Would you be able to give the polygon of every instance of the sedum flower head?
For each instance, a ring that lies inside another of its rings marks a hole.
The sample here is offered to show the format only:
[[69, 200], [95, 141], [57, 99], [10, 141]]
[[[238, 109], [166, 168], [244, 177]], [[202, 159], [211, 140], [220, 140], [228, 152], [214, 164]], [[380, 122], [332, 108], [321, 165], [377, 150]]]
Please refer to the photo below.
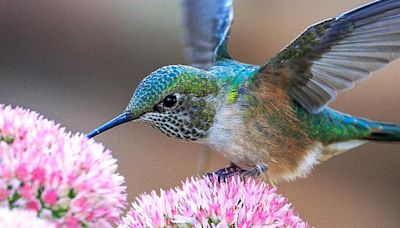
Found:
[[7, 227], [12, 228], [10, 227], [19, 228], [56, 228], [56, 226], [52, 223], [43, 219], [37, 217], [36, 213], [34, 211], [30, 210], [18, 209], [14, 209], [10, 210], [10, 209], [5, 207], [1, 207], [0, 210], [0, 227]]
[[12, 109], [12, 107], [0, 105], [0, 206], [11, 208], [25, 208], [35, 211], [39, 217], [47, 219], [65, 227], [78, 227], [82, 226], [97, 227], [107, 227], [119, 221], [120, 213], [125, 208], [126, 196], [123, 177], [116, 173], [117, 167], [115, 159], [111, 156], [111, 152], [92, 140], [87, 139], [84, 135], [67, 133], [52, 121], [48, 121], [38, 114], [21, 108]]
[[137, 198], [128, 214], [123, 218], [123, 222], [120, 226], [121, 228], [152, 227], [163, 227], [167, 226], [182, 227], [307, 227], [307, 224], [296, 215], [290, 205], [284, 197], [276, 193], [276, 189], [271, 187], [263, 182], [252, 179], [244, 181], [237, 176], [229, 179], [225, 182], [219, 182], [215, 177], [207, 178], [194, 178], [185, 181], [181, 187], [164, 191], [163, 189], [158, 196], [154, 191], [149, 194], [144, 194]]

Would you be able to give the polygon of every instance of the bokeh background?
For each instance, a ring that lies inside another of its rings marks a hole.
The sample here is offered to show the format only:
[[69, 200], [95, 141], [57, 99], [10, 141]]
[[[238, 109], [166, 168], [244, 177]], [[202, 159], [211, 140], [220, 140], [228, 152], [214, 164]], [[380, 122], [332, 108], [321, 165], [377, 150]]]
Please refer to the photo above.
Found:
[[[58, 122], [72, 132], [88, 132], [121, 112], [131, 97], [134, 89], [142, 78], [157, 68], [165, 65], [183, 63], [179, 1], [146, 0], [120, 1], [99, 0], [95, 1], [44, 1], [0, 1], [0, 103], [23, 106], [37, 111]], [[316, 227], [400, 227], [400, 144], [371, 144], [334, 158], [317, 167], [309, 178], [279, 185], [279, 191], [292, 202], [300, 216]], [[200, 168], [199, 163], [201, 146], [177, 141], [166, 137], [141, 123], [129, 123], [96, 137], [96, 140], [112, 150], [119, 163], [119, 170], [126, 178], [130, 202], [141, 192], [176, 186], [185, 178], [197, 174], [201, 169], [214, 170], [226, 165], [227, 161], [214, 151], [209, 160]], [[241, 0], [235, 2], [235, 16], [230, 45], [231, 53], [239, 60], [250, 63], [261, 64], [276, 53], [310, 25], [328, 17], [332, 17], [369, 1], [366, 0], [348, 0], [344, 1], [328, 0]], [[332, 107], [351, 114], [384, 121], [400, 122], [400, 62], [396, 61], [367, 80], [358, 84], [355, 89], [341, 93]]]

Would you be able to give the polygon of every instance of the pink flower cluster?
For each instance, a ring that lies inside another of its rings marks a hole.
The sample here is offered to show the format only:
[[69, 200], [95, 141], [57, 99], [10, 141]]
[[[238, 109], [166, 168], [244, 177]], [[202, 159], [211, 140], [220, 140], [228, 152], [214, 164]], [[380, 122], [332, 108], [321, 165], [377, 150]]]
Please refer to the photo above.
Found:
[[64, 227], [79, 227], [83, 226], [96, 227], [110, 227], [119, 221], [120, 215], [126, 204], [126, 196], [123, 177], [116, 173], [117, 167], [115, 158], [113, 159], [109, 150], [80, 134], [65, 133], [63, 129], [34, 112], [18, 108], [13, 109], [9, 106], [0, 105], [0, 207], [23, 208], [35, 211], [38, 216], [53, 222]]
[[244, 181], [236, 176], [220, 183], [215, 177], [207, 178], [193, 178], [183, 183], [182, 187], [160, 192], [159, 197], [154, 191], [149, 194], [144, 194], [137, 198], [127, 216], [123, 218], [123, 223], [119, 226], [123, 228], [179, 226], [177, 227], [307, 227], [307, 223], [303, 222], [294, 212], [290, 205], [285, 198], [275, 192], [277, 190], [262, 182], [251, 179]]

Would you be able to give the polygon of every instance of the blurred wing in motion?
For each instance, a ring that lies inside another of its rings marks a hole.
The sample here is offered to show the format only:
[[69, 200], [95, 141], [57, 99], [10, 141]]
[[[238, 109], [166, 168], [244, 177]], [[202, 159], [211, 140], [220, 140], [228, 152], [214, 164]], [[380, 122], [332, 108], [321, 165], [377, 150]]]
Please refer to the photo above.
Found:
[[226, 48], [226, 43], [233, 15], [233, 11], [232, 6], [233, 0], [182, 0], [182, 16], [184, 28], [184, 35], [185, 55], [189, 64], [200, 69], [208, 70], [218, 58], [230, 58]]
[[352, 87], [356, 81], [367, 78], [370, 73], [379, 69], [400, 56], [400, 0], [381, 0], [361, 7], [337, 17], [319, 23], [310, 27], [299, 37], [264, 65], [255, 76], [257, 80], [266, 80], [273, 85], [284, 90], [296, 101], [311, 113], [316, 113], [336, 97], [338, 91]]

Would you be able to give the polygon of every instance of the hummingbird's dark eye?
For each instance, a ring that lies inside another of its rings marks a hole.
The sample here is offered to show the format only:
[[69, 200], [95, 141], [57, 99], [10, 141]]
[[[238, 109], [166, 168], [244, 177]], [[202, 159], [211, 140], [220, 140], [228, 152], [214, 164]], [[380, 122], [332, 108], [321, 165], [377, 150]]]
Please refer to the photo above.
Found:
[[171, 108], [175, 106], [177, 102], [177, 98], [176, 95], [172, 94], [169, 95], [168, 95], [164, 98], [163, 102], [163, 106], [167, 108]]

